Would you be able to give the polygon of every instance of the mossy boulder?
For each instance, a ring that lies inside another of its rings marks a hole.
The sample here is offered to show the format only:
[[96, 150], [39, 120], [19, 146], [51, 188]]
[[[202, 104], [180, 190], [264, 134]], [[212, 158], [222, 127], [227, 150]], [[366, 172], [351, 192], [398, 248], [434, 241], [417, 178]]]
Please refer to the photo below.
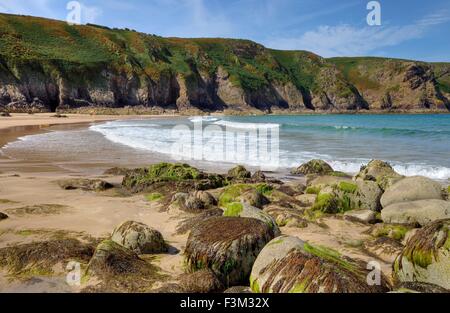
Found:
[[8, 215], [4, 213], [0, 212], [0, 221], [3, 220], [7, 219], [8, 217]]
[[239, 180], [243, 180], [250, 179], [252, 176], [251, 172], [250, 172], [243, 166], [240, 165], [233, 168], [228, 171], [228, 177], [231, 179]]
[[58, 184], [62, 189], [67, 190], [73, 190], [80, 189], [86, 191], [97, 191], [95, 192], [104, 191], [110, 189], [114, 187], [113, 185], [105, 181], [98, 179], [68, 179], [66, 180], [62, 180], [58, 181]]
[[223, 208], [226, 208], [229, 203], [240, 202], [243, 200], [247, 203], [253, 204], [257, 204], [261, 206], [268, 201], [268, 195], [272, 192], [272, 188], [268, 185], [264, 183], [260, 184], [235, 184], [225, 187], [220, 194], [219, 197], [218, 205]]
[[273, 232], [275, 237], [279, 236], [281, 233], [275, 220], [268, 214], [260, 209], [247, 204], [239, 203], [231, 203], [228, 207], [224, 212], [224, 216], [233, 217], [254, 218], [263, 222], [268, 225]]
[[325, 175], [334, 172], [333, 168], [327, 163], [325, 161], [321, 160], [312, 160], [308, 162], [303, 164], [299, 167], [298, 168], [291, 171], [291, 174], [296, 175], [305, 175], [314, 174]]
[[142, 191], [153, 184], [163, 182], [178, 182], [188, 180], [198, 180], [206, 178], [208, 176], [197, 169], [186, 164], [160, 163], [146, 168], [141, 168], [128, 171], [123, 179], [122, 184], [125, 188], [136, 191]]
[[380, 187], [385, 190], [399, 180], [403, 178], [403, 176], [397, 173], [389, 163], [379, 160], [373, 160], [366, 165], [362, 167], [360, 171], [354, 178], [355, 180], [372, 181], [377, 182]]
[[250, 281], [252, 291], [256, 293], [368, 293], [385, 292], [389, 290], [387, 282], [383, 276], [380, 286], [368, 286], [367, 279], [369, 272], [364, 264], [348, 258], [331, 249], [312, 245], [295, 237], [282, 236], [271, 241], [261, 252], [255, 262], [252, 271]]
[[429, 200], [422, 200], [392, 204], [382, 210], [381, 215], [383, 222], [388, 223], [424, 226], [432, 222], [437, 220], [450, 218], [450, 202], [448, 201], [431, 199]]
[[192, 229], [188, 239], [185, 251], [185, 262], [187, 271], [191, 273], [204, 269], [211, 269], [226, 287], [245, 284], [248, 280], [254, 262], [259, 253], [268, 242], [274, 238], [274, 233], [267, 224], [256, 219], [250, 218], [226, 217], [211, 218], [201, 223]]
[[262, 192], [256, 189], [255, 189], [250, 190], [245, 192], [240, 196], [238, 198], [242, 203], [262, 209], [265, 205], [269, 204], [270, 202], [262, 193]]
[[407, 177], [397, 182], [386, 190], [381, 199], [381, 203], [384, 209], [385, 208], [393, 204], [412, 201], [433, 199], [438, 200], [444, 200], [444, 196], [441, 184], [428, 178], [420, 176], [416, 176], [414, 177]]
[[314, 205], [312, 209], [316, 211], [320, 211], [331, 214], [342, 213], [352, 210], [364, 210], [379, 211], [381, 207], [380, 202], [382, 191], [376, 183], [368, 181], [359, 181], [355, 182], [345, 181], [340, 182], [320, 189]]
[[164, 240], [162, 234], [158, 231], [142, 223], [131, 221], [127, 221], [116, 228], [112, 233], [111, 240], [124, 247], [131, 250], [137, 254], [143, 254], [162, 253], [168, 251], [168, 247]]
[[209, 269], [204, 269], [202, 270], [188, 274], [183, 274], [179, 279], [179, 284], [183, 291], [187, 293], [209, 293], [220, 292], [224, 290], [224, 286], [213, 271]]
[[305, 228], [308, 226], [308, 222], [304, 217], [303, 211], [299, 210], [295, 208], [289, 208], [280, 206], [275, 204], [271, 204], [264, 208], [264, 212], [271, 216], [276, 222], [279, 227], [283, 227], [287, 226], [288, 227]]
[[450, 219], [435, 221], [424, 227], [408, 240], [404, 249], [394, 263], [394, 276], [401, 282], [420, 282], [434, 284], [446, 289], [450, 290]]

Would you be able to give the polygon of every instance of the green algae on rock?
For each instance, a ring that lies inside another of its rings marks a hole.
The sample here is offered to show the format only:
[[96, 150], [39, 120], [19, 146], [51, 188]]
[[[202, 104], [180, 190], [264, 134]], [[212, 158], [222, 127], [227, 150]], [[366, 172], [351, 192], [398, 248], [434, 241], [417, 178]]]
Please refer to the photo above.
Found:
[[389, 291], [389, 286], [383, 276], [380, 286], [370, 286], [367, 282], [367, 276], [369, 272], [363, 264], [348, 258], [329, 248], [311, 245], [295, 237], [282, 236], [275, 239], [266, 245], [257, 258], [253, 267], [250, 280], [252, 291], [256, 293], [372, 293]]
[[252, 175], [244, 166], [243, 166], [240, 165], [233, 168], [228, 171], [228, 176], [230, 179], [241, 180], [250, 179]]
[[450, 290], [450, 219], [446, 219], [433, 222], [416, 232], [408, 241], [403, 251], [397, 258], [393, 266], [395, 278], [401, 282], [419, 282], [435, 284], [444, 288]]
[[290, 172], [294, 175], [301, 175], [316, 174], [325, 175], [334, 172], [332, 168], [329, 164], [322, 160], [312, 160], [308, 162], [295, 169]]
[[226, 287], [244, 284], [248, 282], [249, 275], [254, 262], [258, 254], [268, 242], [274, 238], [274, 233], [265, 223], [253, 218], [223, 217], [213, 217], [201, 223], [192, 229], [187, 242], [185, 253], [186, 270], [191, 273], [207, 268], [211, 269], [219, 278]]

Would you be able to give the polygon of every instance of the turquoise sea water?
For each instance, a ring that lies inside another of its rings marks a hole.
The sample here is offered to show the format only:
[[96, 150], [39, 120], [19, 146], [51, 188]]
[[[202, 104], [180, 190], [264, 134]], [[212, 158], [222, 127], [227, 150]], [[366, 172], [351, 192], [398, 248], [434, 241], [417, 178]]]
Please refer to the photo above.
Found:
[[[243, 132], [254, 130], [269, 130], [279, 127], [279, 166], [285, 168], [293, 167], [314, 158], [324, 159], [332, 164], [335, 169], [348, 172], [357, 172], [363, 164], [373, 159], [389, 161], [401, 173], [407, 175], [424, 175], [432, 178], [445, 180], [450, 178], [450, 115], [310, 115], [306, 116], [257, 116], [235, 117], [214, 117], [182, 119], [167, 119], [144, 121], [116, 121], [90, 128], [105, 135], [109, 140], [136, 148], [170, 154], [173, 143], [180, 139], [180, 133], [170, 134], [175, 125], [185, 125], [193, 129], [193, 122], [202, 122], [204, 141], [199, 140], [196, 144], [218, 146], [223, 144], [226, 150], [232, 150], [223, 140], [223, 135], [207, 129], [212, 125]], [[216, 155], [210, 153], [205, 159], [211, 161], [221, 162], [223, 153], [219, 151]], [[257, 163], [244, 161], [238, 163], [249, 163], [249, 165], [262, 165]], [[242, 139], [241, 145], [244, 146], [249, 143]], [[201, 148], [196, 146], [194, 150]]]
[[[292, 168], [312, 159], [322, 159], [330, 163], [336, 170], [352, 173], [358, 172], [361, 166], [368, 163], [372, 159], [379, 159], [390, 162], [399, 173], [410, 176], [421, 175], [444, 181], [450, 179], [450, 115], [308, 115], [304, 116], [190, 117], [157, 118], [115, 121], [94, 125], [87, 129], [56, 131], [24, 137], [4, 148], [3, 152], [14, 158], [20, 158], [31, 153], [34, 158], [57, 159], [65, 165], [76, 158], [103, 163], [115, 164], [119, 161], [129, 166], [151, 163], [160, 160], [180, 161], [197, 165], [214, 170], [228, 168], [235, 163], [254, 166], [286, 173]], [[270, 159], [261, 158], [261, 147], [269, 146]], [[272, 152], [276, 152], [277, 158], [273, 159]]]

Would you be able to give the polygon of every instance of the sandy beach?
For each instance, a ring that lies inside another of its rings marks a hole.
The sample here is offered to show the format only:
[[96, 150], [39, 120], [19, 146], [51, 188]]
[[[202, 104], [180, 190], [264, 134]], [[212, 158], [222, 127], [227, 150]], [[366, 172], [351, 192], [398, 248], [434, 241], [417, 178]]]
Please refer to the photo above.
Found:
[[[149, 201], [146, 193], [125, 194], [121, 191], [122, 175], [103, 175], [104, 170], [109, 167], [119, 166], [136, 167], [155, 163], [161, 159], [156, 158], [146, 162], [144, 158], [133, 158], [112, 163], [92, 162], [89, 155], [79, 155], [74, 163], [64, 163], [57, 157], [39, 157], [31, 154], [17, 159], [12, 159], [4, 155], [0, 159], [0, 211], [5, 213], [10, 217], [0, 222], [0, 249], [30, 243], [48, 241], [58, 238], [89, 238], [96, 240], [108, 238], [116, 227], [126, 221], [141, 222], [159, 231], [170, 246], [169, 252], [153, 256], [152, 262], [165, 276], [164, 280], [155, 283], [152, 288], [157, 288], [165, 284], [176, 281], [184, 271], [184, 252], [189, 234], [181, 234], [176, 230], [181, 222], [196, 215], [183, 211], [164, 202]], [[371, 241], [371, 225], [346, 219], [341, 216], [325, 216], [304, 226], [292, 225], [288, 223], [280, 228], [283, 234], [297, 237], [316, 245], [329, 247], [346, 256], [368, 263], [375, 259], [381, 265], [383, 273], [388, 277], [392, 276], [392, 265], [399, 247], [395, 245], [377, 246], [372, 251], [363, 244]], [[66, 118], [54, 118], [47, 114], [29, 116], [20, 114], [0, 120], [0, 140], [3, 145], [22, 136], [48, 131], [50, 126], [59, 130], [83, 128], [92, 123], [117, 119], [132, 118], [128, 116], [96, 116], [70, 115]], [[90, 285], [70, 287], [66, 282], [66, 264], [60, 263], [52, 268], [53, 275], [37, 275], [18, 277], [5, 269], [0, 272], [0, 292], [79, 292]], [[100, 192], [77, 190], [63, 190], [58, 183], [63, 180], [79, 178], [101, 179], [115, 185], [112, 189]], [[290, 179], [290, 184], [305, 184], [305, 178]], [[301, 200], [311, 199], [311, 195], [300, 195]], [[214, 196], [221, 194], [219, 189], [213, 192]], [[116, 149], [127, 149], [122, 147]]]

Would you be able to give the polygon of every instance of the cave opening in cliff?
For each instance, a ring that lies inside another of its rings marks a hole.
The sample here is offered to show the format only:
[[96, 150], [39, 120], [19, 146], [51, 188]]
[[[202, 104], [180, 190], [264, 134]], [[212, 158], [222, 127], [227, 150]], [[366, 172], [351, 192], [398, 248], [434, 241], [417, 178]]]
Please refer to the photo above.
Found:
[[56, 113], [57, 108], [59, 105], [59, 104], [58, 100], [50, 100], [48, 105], [49, 105], [50, 112], [54, 113], [55, 111]]

